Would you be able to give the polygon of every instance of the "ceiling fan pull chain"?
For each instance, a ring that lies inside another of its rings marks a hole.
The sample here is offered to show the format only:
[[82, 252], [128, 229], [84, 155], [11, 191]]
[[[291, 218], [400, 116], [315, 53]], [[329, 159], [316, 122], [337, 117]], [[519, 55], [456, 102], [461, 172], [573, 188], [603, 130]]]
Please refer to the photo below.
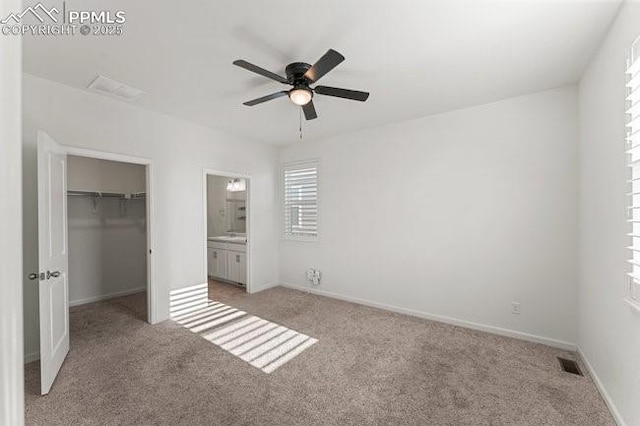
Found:
[[302, 108], [300, 108], [299, 111], [299, 138], [301, 139], [303, 138], [302, 127]]

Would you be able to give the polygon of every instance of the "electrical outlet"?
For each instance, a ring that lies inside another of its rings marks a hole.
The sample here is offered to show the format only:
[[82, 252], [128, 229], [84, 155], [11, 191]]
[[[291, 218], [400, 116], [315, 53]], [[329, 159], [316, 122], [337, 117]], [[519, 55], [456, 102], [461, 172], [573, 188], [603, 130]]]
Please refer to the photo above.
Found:
[[316, 269], [308, 269], [306, 273], [307, 281], [308, 279], [311, 284], [316, 285], [316, 286], [320, 284], [321, 276], [321, 271]]
[[521, 313], [521, 306], [519, 302], [512, 302], [511, 305], [511, 313], [515, 315], [520, 315]]

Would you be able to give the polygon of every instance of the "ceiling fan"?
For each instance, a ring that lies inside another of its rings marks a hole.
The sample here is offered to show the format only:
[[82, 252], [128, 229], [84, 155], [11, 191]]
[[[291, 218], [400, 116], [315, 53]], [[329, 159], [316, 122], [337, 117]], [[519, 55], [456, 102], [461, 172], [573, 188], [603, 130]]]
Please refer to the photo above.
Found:
[[293, 103], [302, 107], [306, 120], [311, 120], [318, 117], [312, 99], [315, 94], [336, 97], [364, 102], [369, 97], [369, 93], [360, 91], [324, 86], [309, 87], [345, 60], [345, 56], [330, 48], [316, 63], [312, 65], [302, 62], [294, 62], [285, 67], [286, 78], [243, 60], [235, 60], [233, 64], [247, 70], [287, 85], [294, 86], [290, 89], [278, 92], [242, 103], [248, 106], [252, 106], [288, 95]]

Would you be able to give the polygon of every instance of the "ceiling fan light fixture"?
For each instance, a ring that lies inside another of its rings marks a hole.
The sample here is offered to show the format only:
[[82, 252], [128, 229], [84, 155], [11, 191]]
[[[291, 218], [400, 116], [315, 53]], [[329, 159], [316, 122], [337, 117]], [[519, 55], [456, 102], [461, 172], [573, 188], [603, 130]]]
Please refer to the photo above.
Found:
[[313, 95], [310, 89], [306, 88], [295, 88], [291, 90], [290, 89], [289, 94], [290, 100], [295, 104], [301, 106], [308, 104], [311, 100]]

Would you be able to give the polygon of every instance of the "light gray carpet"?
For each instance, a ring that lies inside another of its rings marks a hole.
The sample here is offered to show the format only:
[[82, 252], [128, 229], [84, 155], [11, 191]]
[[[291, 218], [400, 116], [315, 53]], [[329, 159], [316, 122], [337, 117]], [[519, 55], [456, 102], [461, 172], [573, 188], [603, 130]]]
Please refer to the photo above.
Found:
[[556, 355], [574, 358], [574, 354], [535, 344], [441, 324], [277, 287], [251, 296], [242, 290], [213, 284], [211, 298], [316, 338], [320, 341], [269, 375], [170, 321], [152, 327], [144, 321], [144, 294], [73, 308], [71, 316], [71, 351], [49, 396], [40, 397], [38, 362], [29, 364], [26, 369], [26, 415], [28, 425], [476, 425], [615, 425], [591, 380], [559, 371]]

